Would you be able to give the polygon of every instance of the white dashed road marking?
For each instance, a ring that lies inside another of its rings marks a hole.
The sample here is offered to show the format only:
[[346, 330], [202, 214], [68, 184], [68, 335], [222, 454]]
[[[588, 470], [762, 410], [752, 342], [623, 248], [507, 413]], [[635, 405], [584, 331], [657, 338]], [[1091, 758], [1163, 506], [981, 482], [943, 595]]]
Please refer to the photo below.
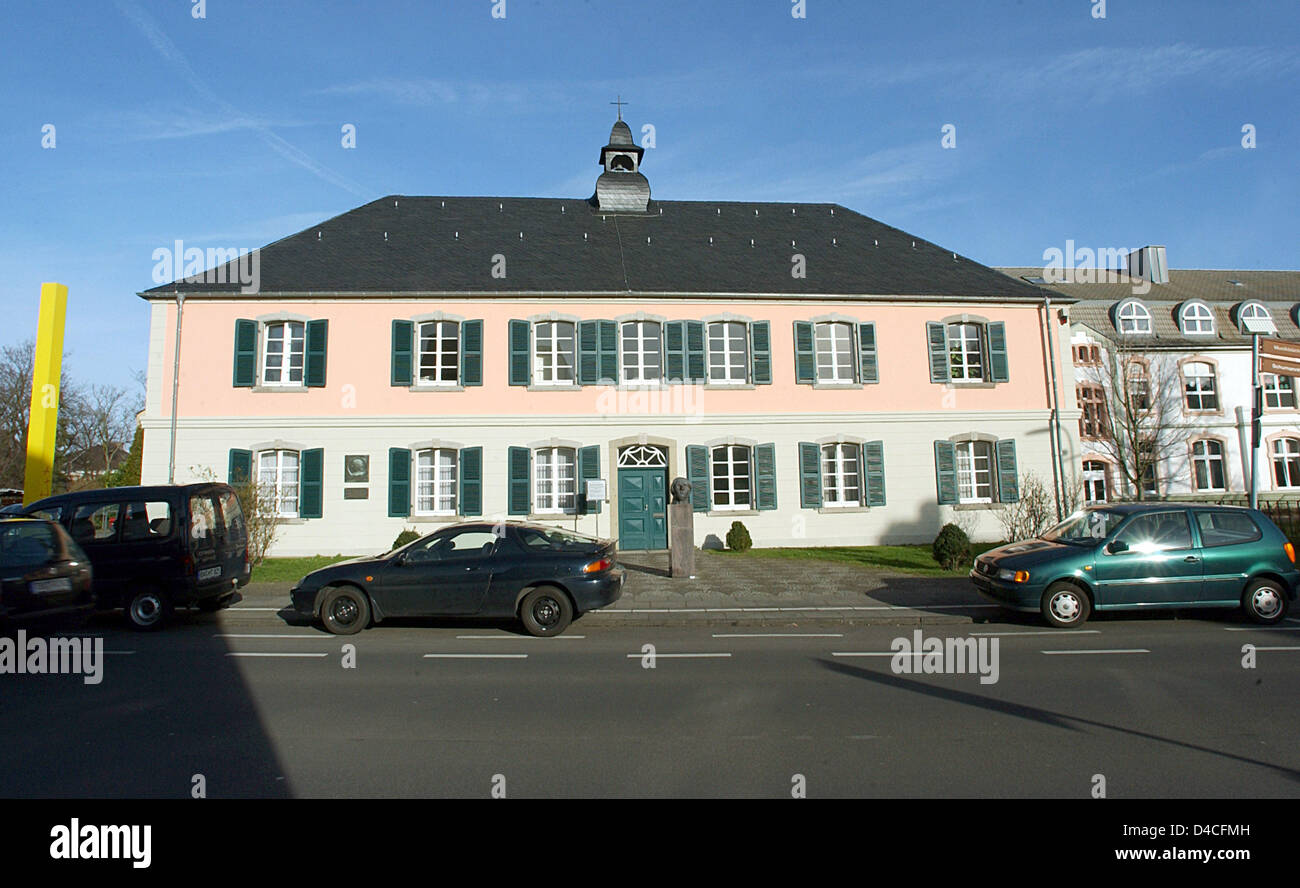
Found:
[[1101, 654], [1144, 654], [1152, 652], [1148, 649], [1077, 649], [1075, 650], [1044, 650], [1040, 652], [1046, 655], [1078, 655]]
[[324, 658], [330, 655], [327, 653], [284, 653], [262, 652], [227, 652], [224, 656], [233, 657], [266, 658]]
[[1093, 629], [1087, 630], [1066, 629], [1060, 630], [1013, 631], [1005, 632], [971, 632], [967, 634], [974, 637], [998, 637], [1033, 636], [1067, 634], [1071, 635], [1100, 634], [1100, 630]]
[[488, 654], [488, 653], [479, 654], [469, 653], [462, 654], [454, 653], [432, 653], [428, 654], [424, 654], [422, 658], [431, 659], [523, 659], [529, 656], [525, 653]]
[[656, 659], [675, 658], [728, 658], [733, 655], [728, 652], [702, 653], [657, 653], [652, 654], [646, 653], [632, 653], [625, 655], [629, 659], [640, 659], [646, 657], [652, 657]]
[[713, 633], [712, 638], [838, 638], [843, 637], [843, 633]]

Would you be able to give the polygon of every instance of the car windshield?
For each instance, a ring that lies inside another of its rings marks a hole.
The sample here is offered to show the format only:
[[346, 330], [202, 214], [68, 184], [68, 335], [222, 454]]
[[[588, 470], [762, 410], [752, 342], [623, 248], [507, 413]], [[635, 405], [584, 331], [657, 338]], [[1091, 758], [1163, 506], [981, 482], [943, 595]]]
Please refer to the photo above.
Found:
[[1124, 514], [1108, 510], [1087, 510], [1076, 513], [1043, 534], [1042, 538], [1048, 541], [1070, 543], [1083, 543], [1103, 540], [1123, 521]]
[[572, 532], [560, 528], [522, 527], [519, 530], [519, 538], [526, 548], [530, 550], [548, 549], [553, 550], [561, 550], [580, 547], [584, 548], [598, 542], [595, 538]]

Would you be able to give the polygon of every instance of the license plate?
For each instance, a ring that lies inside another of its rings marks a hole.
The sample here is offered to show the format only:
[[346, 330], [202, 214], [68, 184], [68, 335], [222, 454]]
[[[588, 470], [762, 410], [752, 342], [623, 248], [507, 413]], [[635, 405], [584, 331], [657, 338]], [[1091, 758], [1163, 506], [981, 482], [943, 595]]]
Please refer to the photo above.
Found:
[[205, 581], [217, 578], [221, 576], [222, 570], [221, 566], [206, 568], [199, 571], [197, 577], [199, 581]]
[[30, 584], [31, 594], [41, 595], [62, 592], [70, 592], [72, 588], [71, 580], [66, 578], [60, 578], [47, 580], [35, 581]]

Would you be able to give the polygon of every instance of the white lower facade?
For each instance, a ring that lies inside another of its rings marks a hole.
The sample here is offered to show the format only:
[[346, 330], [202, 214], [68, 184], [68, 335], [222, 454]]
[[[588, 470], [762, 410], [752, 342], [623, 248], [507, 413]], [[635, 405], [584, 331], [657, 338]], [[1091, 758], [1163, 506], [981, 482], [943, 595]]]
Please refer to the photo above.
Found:
[[[719, 486], [750, 490], [749, 507], [719, 508], [694, 513], [695, 544], [720, 548], [733, 521], [743, 521], [756, 547], [866, 545], [931, 542], [943, 524], [955, 521], [975, 540], [1001, 540], [997, 484], [966, 486], [964, 498], [990, 501], [938, 505], [935, 441], [1015, 442], [1016, 471], [1022, 480], [1032, 471], [1050, 487], [1053, 475], [1048, 410], [977, 412], [949, 410], [927, 413], [680, 416], [519, 417], [365, 417], [302, 419], [229, 417], [179, 420], [176, 432], [173, 481], [226, 480], [231, 450], [252, 451], [255, 475], [262, 452], [323, 450], [319, 518], [283, 518], [272, 553], [280, 557], [385, 552], [405, 527], [423, 534], [461, 518], [451, 515], [390, 516], [389, 448], [453, 451], [482, 447], [481, 514], [484, 519], [543, 520], [603, 538], [620, 538], [620, 455], [637, 446], [639, 456], [663, 454], [663, 480], [687, 476], [687, 446], [755, 448], [771, 444], [774, 456], [775, 508], [754, 509], [754, 466], [730, 465], [709, 468], [723, 473]], [[508, 514], [510, 448], [577, 450], [597, 446], [600, 476], [609, 492], [598, 514]], [[828, 500], [816, 508], [802, 505], [800, 444], [855, 445], [879, 441], [883, 446], [884, 506], [853, 503], [853, 462], [826, 465]], [[145, 418], [143, 484], [167, 483], [172, 449], [170, 424], [166, 418]], [[1062, 415], [1062, 458], [1067, 474], [1079, 465], [1075, 415]], [[368, 456], [367, 480], [345, 483], [345, 457]], [[417, 468], [411, 469], [412, 499], [416, 498]], [[283, 460], [274, 470], [287, 476]], [[424, 502], [437, 510], [437, 496]]]

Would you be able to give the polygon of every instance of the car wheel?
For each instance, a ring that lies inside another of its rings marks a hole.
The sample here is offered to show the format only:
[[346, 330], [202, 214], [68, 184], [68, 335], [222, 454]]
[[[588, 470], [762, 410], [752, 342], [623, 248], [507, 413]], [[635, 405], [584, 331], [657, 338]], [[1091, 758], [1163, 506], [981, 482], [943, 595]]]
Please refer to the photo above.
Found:
[[1247, 615], [1253, 622], [1269, 625], [1281, 622], [1286, 615], [1288, 608], [1288, 601], [1282, 587], [1273, 580], [1255, 580], [1248, 584], [1243, 596], [1242, 605]]
[[370, 623], [370, 609], [367, 597], [360, 589], [344, 586], [329, 589], [322, 601], [320, 612], [321, 620], [327, 630], [336, 635], [349, 635], [358, 633]]
[[573, 616], [573, 607], [567, 595], [555, 587], [543, 586], [535, 589], [526, 596], [520, 606], [520, 617], [525, 629], [533, 636], [546, 637], [558, 635], [571, 623]]
[[145, 589], [134, 593], [125, 606], [125, 618], [131, 628], [142, 631], [154, 631], [162, 628], [170, 618], [172, 611], [172, 605], [168, 596], [156, 589]]
[[1090, 614], [1091, 606], [1087, 593], [1073, 583], [1062, 581], [1050, 585], [1042, 597], [1041, 612], [1048, 623], [1059, 628], [1072, 628], [1085, 623]]

